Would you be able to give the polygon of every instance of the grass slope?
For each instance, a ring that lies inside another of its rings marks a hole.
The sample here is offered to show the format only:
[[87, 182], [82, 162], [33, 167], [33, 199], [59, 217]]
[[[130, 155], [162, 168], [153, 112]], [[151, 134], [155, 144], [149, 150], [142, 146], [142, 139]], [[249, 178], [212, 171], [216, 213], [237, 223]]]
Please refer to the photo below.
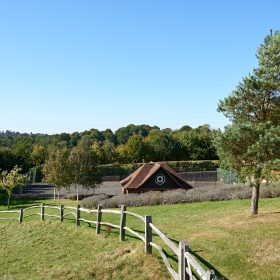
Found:
[[131, 241], [120, 243], [117, 239], [111, 236], [107, 238], [101, 235], [96, 236], [92, 229], [88, 228], [77, 228], [70, 224], [51, 221], [43, 222], [33, 221], [21, 224], [13, 223], [0, 224], [0, 246], [1, 250], [0, 259], [0, 279], [64, 279], [130, 279], [170, 279], [169, 276], [158, 259], [152, 256], [144, 256], [142, 244], [136, 241]]
[[[268, 280], [277, 279], [280, 274], [280, 198], [260, 199], [260, 214], [256, 217], [251, 217], [249, 213], [250, 200], [236, 200], [217, 202], [210, 202], [142, 207], [129, 208], [130, 211], [144, 215], [152, 215], [154, 224], [175, 241], [185, 240], [189, 242], [193, 254], [205, 265], [216, 270], [227, 279], [241, 280], [246, 279], [264, 279]], [[122, 244], [117, 242], [117, 231], [112, 231], [111, 235], [104, 241], [117, 251], [130, 246], [137, 248], [142, 252], [143, 242], [130, 238]], [[44, 229], [50, 224], [43, 225], [39, 222], [24, 222], [23, 225], [2, 223], [0, 225], [19, 235], [25, 226], [35, 223], [39, 240], [43, 237], [39, 234], [41, 225]], [[65, 221], [61, 227], [60, 233], [64, 235], [64, 226], [66, 230], [66, 235], [70, 232], [84, 232], [95, 239], [94, 228], [88, 228], [85, 224], [79, 229]], [[127, 223], [129, 227], [143, 231], [143, 225], [133, 217], [127, 217]], [[101, 245], [101, 249], [91, 244], [89, 251], [92, 259], [96, 249], [99, 254], [106, 254], [107, 245]], [[141, 271], [138, 277], [130, 278], [129, 274], [111, 278], [113, 279], [144, 279], [157, 278], [145, 275]], [[104, 221], [119, 223], [119, 215], [103, 214]], [[170, 255], [170, 260], [176, 270], [176, 261], [174, 254], [167, 250]], [[12, 243], [16, 237], [9, 233], [4, 240]], [[45, 248], [52, 247], [45, 243], [38, 252], [45, 252]], [[106, 265], [103, 261], [100, 266], [96, 266], [92, 271], [97, 268], [103, 270]], [[9, 250], [15, 258], [18, 254], [16, 249]], [[35, 216], [27, 219], [38, 221], [39, 217]], [[82, 214], [86, 218], [95, 219], [95, 215], [89, 216]], [[61, 244], [69, 244], [65, 236]], [[167, 271], [163, 265], [161, 269], [157, 268], [158, 271]], [[153, 265], [147, 268], [151, 274]], [[115, 266], [116, 257], [110, 265]], [[88, 249], [84, 249], [83, 254], [87, 255]], [[131, 257], [127, 258], [123, 255], [129, 264]], [[144, 254], [138, 261], [145, 260]], [[50, 274], [56, 268], [49, 268]], [[163, 279], [168, 276], [161, 276], [157, 279]], [[156, 243], [161, 242], [154, 236]], [[69, 276], [72, 270], [69, 267]], [[89, 278], [76, 278], [80, 280]], [[67, 257], [62, 261], [67, 262]], [[75, 273], [75, 265], [72, 272]], [[6, 262], [4, 267], [9, 266]], [[54, 233], [48, 235], [53, 237]], [[66, 224], [71, 228], [67, 229]], [[30, 225], [30, 230], [34, 228]], [[24, 253], [21, 258], [25, 258]]]

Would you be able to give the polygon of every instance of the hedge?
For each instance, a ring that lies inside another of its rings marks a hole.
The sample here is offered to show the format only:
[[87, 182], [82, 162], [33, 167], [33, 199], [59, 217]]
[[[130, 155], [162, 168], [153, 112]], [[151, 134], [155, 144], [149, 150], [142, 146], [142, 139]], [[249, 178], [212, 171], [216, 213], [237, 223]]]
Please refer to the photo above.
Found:
[[[199, 160], [195, 161], [166, 161], [167, 165], [168, 164], [172, 167], [178, 172], [197, 171], [215, 170], [220, 167], [219, 166], [220, 162], [219, 160]], [[112, 164], [100, 165], [100, 169], [102, 176], [117, 176], [115, 175], [123, 176], [128, 175], [133, 172], [140, 167], [143, 163], [134, 163], [130, 164]]]
[[[206, 171], [215, 170], [219, 168], [220, 160], [195, 160], [193, 161], [165, 161], [178, 172], [199, 171]], [[102, 177], [107, 176], [119, 176], [124, 177], [130, 174], [140, 167], [143, 163], [119, 164], [105, 164], [99, 166]], [[31, 183], [33, 180], [34, 171], [36, 168], [36, 178], [35, 182], [42, 182], [42, 172], [40, 167], [33, 167], [28, 173], [29, 178]]]

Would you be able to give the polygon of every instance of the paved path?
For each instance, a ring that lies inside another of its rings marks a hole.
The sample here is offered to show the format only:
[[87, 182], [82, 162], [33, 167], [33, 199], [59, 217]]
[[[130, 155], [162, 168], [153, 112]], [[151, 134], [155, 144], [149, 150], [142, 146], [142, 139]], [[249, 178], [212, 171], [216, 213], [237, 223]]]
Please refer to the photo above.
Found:
[[[54, 196], [54, 190], [53, 186], [41, 183], [36, 183], [34, 184], [28, 185], [28, 187], [24, 189], [22, 194], [22, 198], [27, 199], [36, 199], [53, 198]], [[105, 194], [110, 196], [114, 196], [118, 194], [121, 194], [122, 192], [121, 186], [118, 181], [106, 181], [101, 184], [98, 188], [92, 189], [89, 190], [82, 187], [79, 187], [79, 194], [82, 195], [86, 195], [88, 196], [96, 194]], [[69, 190], [64, 188], [63, 187], [60, 191], [60, 196], [63, 197], [68, 194], [72, 194], [75, 195], [76, 193], [76, 188], [72, 186]]]

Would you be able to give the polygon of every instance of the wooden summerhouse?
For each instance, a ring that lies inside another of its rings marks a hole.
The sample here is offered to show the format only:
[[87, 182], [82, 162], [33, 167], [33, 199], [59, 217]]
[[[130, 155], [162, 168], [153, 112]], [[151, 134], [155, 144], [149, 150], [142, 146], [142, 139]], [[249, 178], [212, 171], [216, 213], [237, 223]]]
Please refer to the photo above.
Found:
[[123, 194], [134, 193], [140, 193], [150, 191], [163, 191], [168, 190], [183, 189], [187, 190], [193, 187], [190, 185], [181, 178], [179, 176], [175, 170], [165, 163], [157, 163], [151, 162], [144, 164], [131, 174], [120, 182], [123, 188]]

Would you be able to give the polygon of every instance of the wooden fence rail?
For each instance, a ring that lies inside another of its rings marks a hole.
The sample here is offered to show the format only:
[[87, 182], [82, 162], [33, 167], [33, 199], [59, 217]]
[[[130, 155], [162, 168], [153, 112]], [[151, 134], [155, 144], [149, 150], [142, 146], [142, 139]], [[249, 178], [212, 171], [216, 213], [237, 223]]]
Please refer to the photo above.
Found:
[[[17, 217], [0, 217], [0, 220], [18, 220], [21, 224], [25, 218], [37, 215], [41, 216], [41, 221], [45, 221], [45, 217], [52, 217], [57, 218], [62, 222], [66, 216], [73, 215], [77, 226], [82, 222], [96, 225], [96, 234], [99, 234], [101, 230], [101, 226], [107, 226], [119, 229], [119, 240], [124, 242], [126, 230], [127, 231], [144, 242], [145, 246], [145, 252], [148, 254], [152, 254], [152, 248], [155, 248], [159, 253], [162, 259], [173, 279], [178, 280], [205, 280], [224, 279], [222, 278], [217, 278], [213, 270], [206, 270], [194, 257], [190, 252], [190, 248], [187, 242], [183, 241], [179, 242], [179, 246], [171, 240], [158, 228], [152, 223], [152, 216], [146, 216], [144, 217], [135, 213], [127, 211], [125, 205], [122, 205], [120, 210], [108, 209], [102, 209], [102, 205], [95, 209], [91, 210], [82, 208], [78, 204], [77, 207], [59, 205], [55, 206], [42, 203], [41, 205], [34, 205], [23, 209], [15, 210], [4, 210], [0, 211], [0, 215], [4, 213], [17, 214]], [[173, 251], [178, 258], [178, 266], [176, 270], [172, 267], [164, 250], [161, 246], [153, 242], [153, 233], [159, 237], [169, 249]], [[126, 221], [127, 215], [128, 215], [138, 218], [144, 225], [144, 235], [126, 226]], [[119, 225], [103, 221], [102, 220], [102, 213], [108, 213], [120, 215], [120, 221]], [[95, 213], [96, 217], [96, 220], [92, 220], [81, 218], [81, 212], [89, 214]], [[59, 215], [49, 214], [45, 213], [45, 209], [54, 209], [59, 211]], [[39, 209], [41, 213], [35, 213], [25, 214], [25, 212], [33, 209]], [[66, 209], [71, 210], [71, 212], [65, 213]]]

